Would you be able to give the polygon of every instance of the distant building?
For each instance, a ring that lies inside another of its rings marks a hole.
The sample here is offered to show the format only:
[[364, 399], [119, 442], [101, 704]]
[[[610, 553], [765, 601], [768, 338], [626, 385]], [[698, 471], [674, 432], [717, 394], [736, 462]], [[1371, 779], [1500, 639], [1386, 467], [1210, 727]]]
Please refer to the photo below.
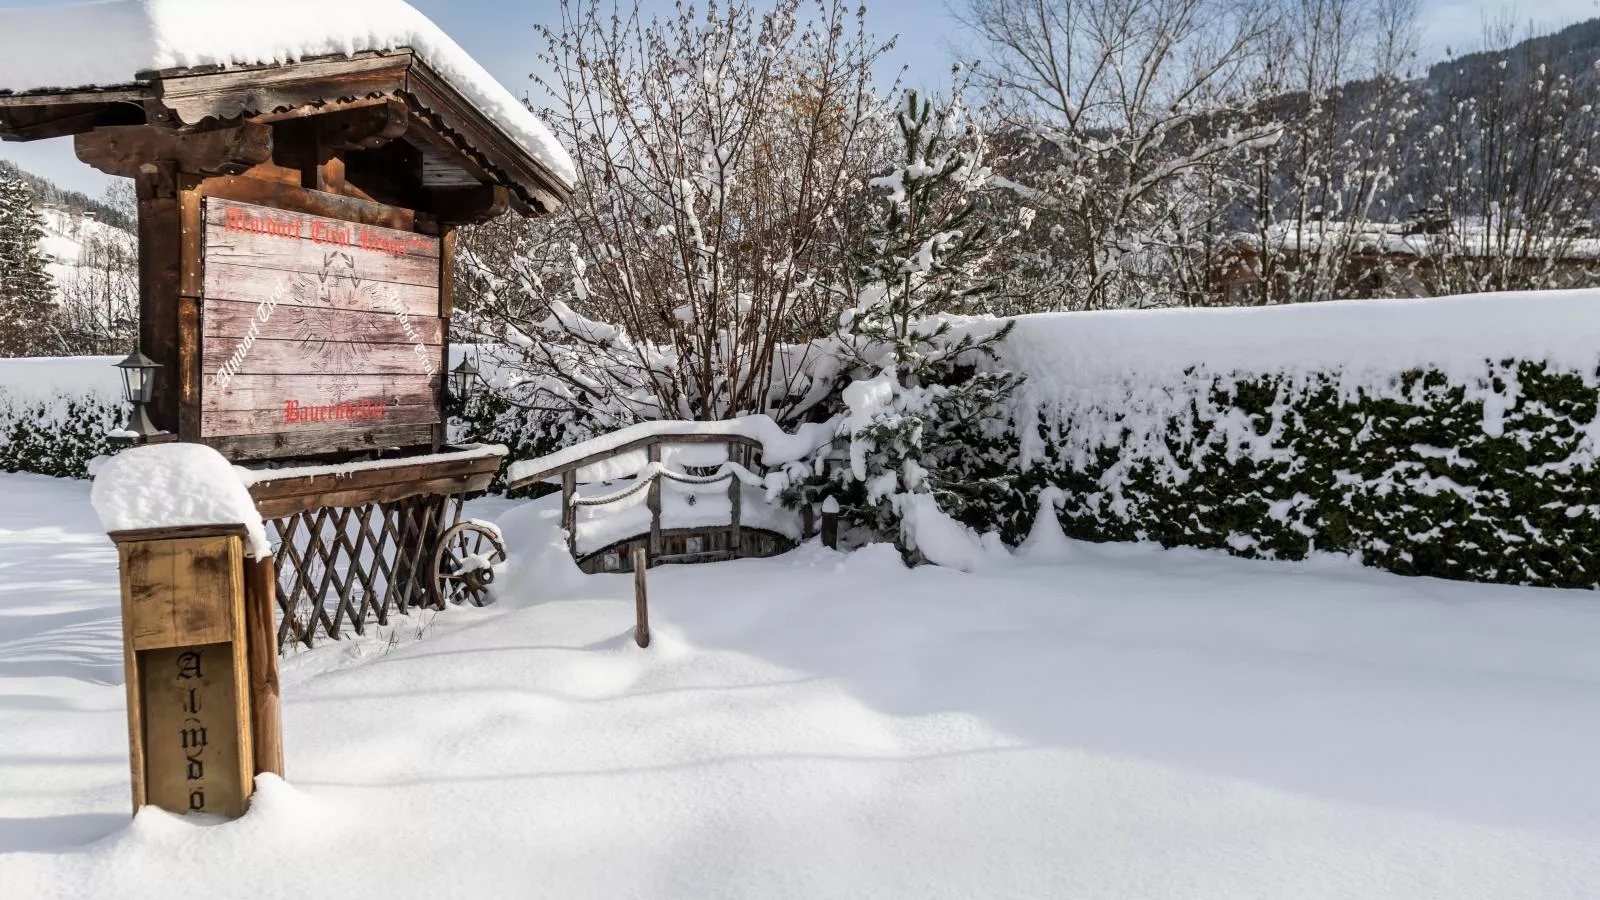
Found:
[[1290, 280], [1309, 266], [1324, 264], [1330, 259], [1346, 260], [1334, 286], [1340, 297], [1422, 297], [1450, 293], [1460, 279], [1449, 277], [1453, 272], [1481, 272], [1500, 265], [1510, 286], [1523, 284], [1545, 288], [1566, 288], [1600, 285], [1600, 238], [1581, 232], [1559, 237], [1533, 236], [1516, 227], [1503, 230], [1433, 218], [1420, 218], [1401, 223], [1369, 223], [1354, 225], [1338, 222], [1276, 223], [1264, 234], [1238, 233], [1228, 243], [1213, 270], [1212, 290], [1232, 304], [1259, 303], [1261, 283], [1270, 264], [1274, 298], [1286, 297]]

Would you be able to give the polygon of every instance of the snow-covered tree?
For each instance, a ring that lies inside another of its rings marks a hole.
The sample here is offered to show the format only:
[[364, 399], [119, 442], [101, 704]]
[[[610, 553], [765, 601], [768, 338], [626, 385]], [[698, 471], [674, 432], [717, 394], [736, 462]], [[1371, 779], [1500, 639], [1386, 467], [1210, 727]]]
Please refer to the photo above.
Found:
[[1245, 151], [1237, 202], [1244, 208], [1256, 277], [1247, 296], [1230, 299], [1252, 303], [1298, 302], [1382, 294], [1396, 284], [1392, 268], [1403, 263], [1403, 203], [1398, 180], [1417, 154], [1410, 139], [1422, 106], [1418, 88], [1410, 79], [1416, 53], [1416, 0], [1299, 0], [1284, 7], [1281, 28], [1270, 38], [1272, 49], [1251, 90], [1271, 99], [1263, 111], [1282, 126], [1282, 140]]
[[32, 192], [19, 176], [0, 172], [0, 356], [30, 355], [39, 348], [41, 331], [52, 314], [52, 282], [39, 244], [44, 232], [41, 215], [35, 207]]
[[1247, 117], [1258, 99], [1245, 90], [1278, 19], [1270, 0], [968, 0], [965, 18], [987, 52], [979, 73], [1012, 125], [1015, 164], [1006, 166], [1014, 190], [1028, 209], [1032, 225], [1012, 248], [1006, 270], [1027, 280], [1010, 288], [1011, 297], [1032, 295], [1048, 299], [1043, 308], [1106, 308], [1171, 302], [1169, 247], [1204, 228], [1203, 173], [1245, 149], [1271, 144], [1282, 132], [1277, 122]]
[[919, 552], [919, 523], [962, 517], [1006, 485], [998, 478], [1002, 462], [985, 447], [1003, 421], [1005, 400], [1019, 379], [992, 366], [996, 345], [1010, 333], [1011, 324], [955, 323], [951, 314], [979, 312], [998, 287], [988, 267], [1002, 233], [982, 220], [979, 199], [993, 177], [985, 165], [985, 138], [957, 95], [938, 105], [908, 90], [895, 118], [902, 148], [898, 166], [869, 182], [882, 196], [857, 258], [855, 305], [841, 314], [835, 341], [848, 382], [832, 402], [843, 417], [840, 439], [848, 443], [850, 464], [817, 477], [801, 466], [789, 500], [808, 503], [831, 497], [848, 521], [876, 535], [899, 539], [909, 554]]
[[1420, 170], [1414, 188], [1418, 203], [1436, 224], [1418, 239], [1427, 259], [1423, 277], [1432, 294], [1587, 286], [1600, 278], [1600, 256], [1594, 230], [1600, 210], [1600, 82], [1595, 71], [1564, 72], [1551, 44], [1515, 43], [1516, 31], [1505, 23], [1490, 27], [1486, 42], [1500, 52], [1486, 64], [1470, 66], [1463, 60], [1445, 65], [1432, 127], [1420, 139], [1430, 164]]

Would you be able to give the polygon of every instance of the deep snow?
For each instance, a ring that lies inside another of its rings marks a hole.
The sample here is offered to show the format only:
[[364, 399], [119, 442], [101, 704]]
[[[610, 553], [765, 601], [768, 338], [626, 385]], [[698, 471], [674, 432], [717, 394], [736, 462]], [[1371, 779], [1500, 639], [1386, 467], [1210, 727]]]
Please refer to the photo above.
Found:
[[633, 648], [630, 578], [574, 575], [561, 561], [549, 506], [490, 503], [514, 546], [502, 605], [404, 621], [381, 637], [323, 647], [285, 660], [284, 707], [289, 783], [264, 783], [250, 814], [234, 824], [203, 824], [148, 810], [129, 826], [114, 556], [89, 507], [85, 483], [0, 474], [0, 894], [9, 897], [523, 897], [700, 897], [1441, 898], [1570, 898], [1600, 896], [1600, 611], [1593, 594], [1400, 578], [1330, 559], [1307, 564], [1249, 562], [1208, 553], [1044, 541], [1053, 564], [996, 566], [973, 576], [929, 567], [907, 572], [883, 546], [845, 556], [810, 546], [778, 559], [652, 571], [652, 648]]

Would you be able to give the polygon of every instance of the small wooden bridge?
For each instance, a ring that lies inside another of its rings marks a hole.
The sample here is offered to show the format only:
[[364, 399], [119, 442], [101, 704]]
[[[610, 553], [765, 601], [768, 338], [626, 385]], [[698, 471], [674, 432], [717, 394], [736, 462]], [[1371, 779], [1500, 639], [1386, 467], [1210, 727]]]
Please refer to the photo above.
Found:
[[[592, 573], [633, 571], [632, 550], [644, 547], [649, 566], [774, 556], [792, 549], [812, 531], [809, 517], [767, 501], [761, 442], [724, 426], [733, 423], [655, 423], [635, 427], [512, 467], [507, 489], [519, 489], [540, 481], [561, 485], [562, 523], [572, 553], [582, 571]], [[598, 488], [579, 493], [580, 484]]]

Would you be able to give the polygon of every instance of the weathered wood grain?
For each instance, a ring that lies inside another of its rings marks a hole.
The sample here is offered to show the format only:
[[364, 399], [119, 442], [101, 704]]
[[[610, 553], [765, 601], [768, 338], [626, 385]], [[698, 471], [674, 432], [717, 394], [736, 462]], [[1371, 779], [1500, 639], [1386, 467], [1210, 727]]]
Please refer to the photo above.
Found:
[[[255, 231], [228, 229], [229, 220], [242, 216], [255, 220], [268, 220], [283, 227], [298, 226], [298, 240], [319, 245], [329, 244], [341, 236], [348, 236], [354, 249], [387, 248], [371, 250], [388, 255], [401, 255], [415, 258], [440, 259], [441, 243], [438, 237], [397, 229], [243, 202], [213, 197], [207, 199], [204, 219], [208, 231], [241, 235], [255, 235]], [[283, 240], [287, 239], [274, 234], [265, 236]]]
[[414, 448], [431, 445], [434, 429], [432, 425], [387, 425], [372, 428], [323, 430], [254, 435], [220, 436], [205, 438], [203, 442], [218, 450], [226, 458], [237, 461], [315, 456], [348, 452]]
[[237, 375], [221, 388], [214, 387], [206, 393], [204, 408], [210, 410], [239, 409], [281, 409], [285, 400], [292, 399], [307, 404], [327, 404], [355, 398], [398, 405], [432, 404], [439, 390], [441, 376], [409, 375], [376, 376], [372, 375], [351, 376], [336, 382], [320, 375], [267, 375]]
[[[328, 377], [349, 374], [380, 375], [420, 375], [437, 374], [438, 345], [365, 344], [334, 340], [311, 343], [292, 340], [256, 340], [242, 357], [236, 374], [310, 374]], [[214, 389], [217, 383], [216, 374], [235, 352], [234, 341], [209, 341], [204, 349], [202, 365], [206, 374], [205, 389]], [[422, 354], [416, 350], [417, 345], [423, 348]]]
[[[287, 421], [284, 403], [269, 409], [236, 409], [216, 411], [206, 414], [203, 438], [217, 437], [285, 433], [306, 433], [361, 430], [381, 424], [392, 425], [433, 424], [440, 420], [440, 411], [426, 398], [425, 402], [411, 405], [384, 406], [381, 414], [365, 418], [334, 418], [324, 415], [308, 420]], [[303, 406], [297, 412], [309, 415], [310, 408]]]
[[394, 314], [396, 309], [412, 317], [438, 318], [439, 291], [436, 287], [362, 279], [361, 283], [325, 283], [316, 275], [212, 261], [206, 267], [203, 291], [206, 298], [249, 303], [253, 306], [277, 296], [279, 305], [296, 306], [344, 305]]
[[303, 310], [287, 309], [242, 301], [220, 300], [212, 295], [205, 300], [204, 335], [208, 338], [243, 338], [248, 335], [257, 340], [303, 340], [308, 327], [325, 328], [333, 335], [345, 337], [350, 340], [376, 344], [443, 344], [445, 321], [429, 314], [409, 313], [405, 319], [391, 312], [344, 309], [321, 310], [310, 316]]
[[134, 650], [229, 641], [235, 625], [230, 606], [196, 600], [220, 596], [229, 589], [232, 566], [237, 561], [238, 539], [225, 537], [151, 541], [125, 545], [121, 561], [127, 575], [130, 598], [125, 624]]
[[208, 263], [228, 263], [286, 272], [296, 272], [323, 278], [333, 276], [372, 281], [416, 285], [437, 289], [439, 281], [437, 257], [416, 256], [394, 257], [374, 250], [334, 243], [320, 243], [314, 240], [235, 232], [222, 232], [211, 226], [206, 232], [206, 256]]
[[299, 184], [299, 171], [264, 163], [251, 170], [251, 176], [207, 178], [200, 187], [205, 197], [258, 204], [277, 209], [297, 212], [405, 231], [423, 231], [414, 210], [303, 188]]

